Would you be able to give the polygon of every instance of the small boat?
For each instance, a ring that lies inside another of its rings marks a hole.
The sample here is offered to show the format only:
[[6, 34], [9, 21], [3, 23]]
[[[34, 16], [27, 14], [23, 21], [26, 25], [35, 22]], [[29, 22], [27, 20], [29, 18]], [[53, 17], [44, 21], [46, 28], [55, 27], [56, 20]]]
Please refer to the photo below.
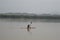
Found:
[[36, 27], [31, 27], [29, 28], [25, 27], [27, 28], [21, 27], [21, 29], [26, 29], [28, 32], [32, 29], [36, 29]]
[[[36, 27], [31, 27], [28, 29], [36, 29]], [[22, 27], [19, 29], [26, 29], [28, 28]]]

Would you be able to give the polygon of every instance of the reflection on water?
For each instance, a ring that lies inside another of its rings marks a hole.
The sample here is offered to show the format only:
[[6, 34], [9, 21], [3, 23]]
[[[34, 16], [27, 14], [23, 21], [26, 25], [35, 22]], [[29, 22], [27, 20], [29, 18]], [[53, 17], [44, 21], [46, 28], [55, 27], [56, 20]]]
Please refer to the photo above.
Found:
[[[46, 21], [48, 20], [39, 20], [35, 19], [37, 20], [33, 19], [34, 20], [30, 19], [25, 19], [27, 20], [21, 19], [0, 19], [0, 40], [60, 40], [60, 23], [58, 21], [52, 20], [48, 21], [50, 20]], [[25, 29], [19, 29], [22, 27], [26, 28], [27, 24], [29, 24], [30, 20], [31, 21], [33, 22], [31, 26], [32, 27], [36, 27], [36, 29], [31, 29], [30, 32], [26, 32], [28, 31]]]

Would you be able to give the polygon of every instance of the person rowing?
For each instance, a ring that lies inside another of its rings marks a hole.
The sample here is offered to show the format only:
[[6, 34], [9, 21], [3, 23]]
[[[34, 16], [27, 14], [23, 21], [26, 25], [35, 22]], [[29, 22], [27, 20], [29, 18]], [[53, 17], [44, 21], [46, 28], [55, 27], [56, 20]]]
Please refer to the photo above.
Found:
[[27, 31], [30, 31], [31, 27], [30, 27], [32, 23], [31, 21], [30, 24], [27, 25]]

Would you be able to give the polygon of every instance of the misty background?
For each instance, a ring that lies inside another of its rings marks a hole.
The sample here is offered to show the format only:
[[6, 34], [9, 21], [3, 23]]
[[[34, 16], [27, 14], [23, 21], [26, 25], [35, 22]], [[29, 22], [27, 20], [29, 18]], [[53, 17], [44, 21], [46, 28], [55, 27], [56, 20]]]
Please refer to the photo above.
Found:
[[0, 13], [10, 13], [8, 12], [17, 13], [15, 12], [22, 13], [32, 13], [39, 14], [45, 13], [49, 14], [47, 13], [54, 14], [60, 14], [60, 0], [0, 0]]
[[[60, 0], [0, 0], [0, 40], [60, 40]], [[28, 29], [24, 29], [28, 27], [26, 26], [30, 24], [31, 21], [32, 23], [30, 27], [32, 28], [35, 27], [35, 29], [31, 29], [29, 33], [27, 30]]]

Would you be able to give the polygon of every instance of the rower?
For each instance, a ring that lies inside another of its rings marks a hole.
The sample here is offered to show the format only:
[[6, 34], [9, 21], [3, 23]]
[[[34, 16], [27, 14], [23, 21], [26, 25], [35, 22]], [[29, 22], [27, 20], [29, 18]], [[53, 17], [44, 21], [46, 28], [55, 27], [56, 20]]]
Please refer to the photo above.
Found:
[[30, 31], [31, 27], [29, 26], [33, 23], [31, 21], [30, 24], [27, 25], [27, 31]]

